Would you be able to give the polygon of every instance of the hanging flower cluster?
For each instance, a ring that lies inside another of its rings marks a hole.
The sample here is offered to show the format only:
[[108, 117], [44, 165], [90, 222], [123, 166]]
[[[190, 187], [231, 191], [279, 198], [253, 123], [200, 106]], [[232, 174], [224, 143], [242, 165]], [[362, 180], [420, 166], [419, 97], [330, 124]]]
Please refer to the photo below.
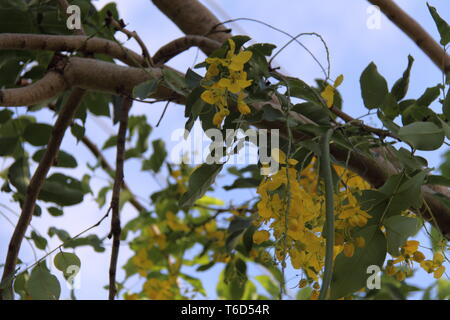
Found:
[[212, 57], [206, 59], [206, 63], [209, 65], [204, 79], [204, 83], [202, 86], [206, 89], [201, 95], [202, 100], [216, 107], [217, 111], [213, 118], [213, 125], [220, 127], [225, 117], [229, 115], [228, 103], [229, 93], [233, 94], [236, 99], [239, 112], [244, 115], [252, 112], [245, 101], [246, 96], [244, 89], [250, 86], [253, 80], [247, 80], [247, 74], [244, 70], [245, 64], [252, 58], [252, 51], [242, 51], [236, 54], [236, 43], [231, 39], [228, 40], [229, 48], [225, 58]]
[[[276, 259], [283, 263], [289, 254], [291, 263], [294, 268], [303, 270], [307, 278], [300, 281], [299, 286], [304, 287], [308, 283], [312, 284], [313, 290], [312, 297], [318, 297], [320, 287], [318, 281], [324, 264], [325, 254], [325, 239], [323, 233], [325, 218], [325, 200], [320, 188], [315, 161], [311, 162], [307, 167], [299, 172], [296, 167], [298, 161], [294, 159], [286, 159], [286, 155], [281, 151], [277, 149], [272, 151], [273, 156], [282, 166], [278, 172], [262, 181], [257, 190], [260, 197], [257, 207], [261, 223], [269, 224], [269, 228], [273, 230], [274, 238], [281, 241], [276, 241], [275, 248]], [[361, 237], [352, 237], [352, 229], [366, 225], [370, 215], [361, 210], [357, 201], [353, 194], [364, 189], [368, 189], [369, 185], [356, 175], [343, 168], [335, 166], [336, 173], [340, 176], [342, 183], [340, 191], [335, 197], [336, 219], [336, 243], [334, 253], [335, 258], [342, 250], [346, 256], [351, 257], [356, 247], [365, 247], [365, 240]], [[259, 244], [269, 239], [269, 233], [263, 230], [255, 232], [253, 239], [255, 243]]]
[[[445, 271], [445, 266], [443, 266], [444, 258], [442, 254], [438, 252], [434, 253], [433, 260], [426, 260], [425, 256], [422, 252], [418, 250], [420, 244], [419, 241], [413, 240], [409, 240], [402, 246], [400, 251], [401, 255], [393, 260], [388, 260], [387, 263], [386, 271], [388, 275], [395, 276], [397, 280], [402, 281], [406, 278], [407, 273], [411, 271], [413, 267], [413, 262], [419, 263], [422, 268], [428, 273], [433, 273], [434, 278], [438, 279], [442, 276]], [[394, 265], [399, 264], [404, 268], [400, 269]], [[402, 270], [407, 270], [407, 272]]]

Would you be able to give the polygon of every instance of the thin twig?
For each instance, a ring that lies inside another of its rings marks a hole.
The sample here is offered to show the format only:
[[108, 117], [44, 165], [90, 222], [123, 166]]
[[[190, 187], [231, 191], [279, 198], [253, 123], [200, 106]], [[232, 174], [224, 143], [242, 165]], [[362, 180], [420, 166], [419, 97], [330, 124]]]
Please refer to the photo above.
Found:
[[124, 98], [121, 112], [119, 130], [117, 138], [116, 172], [114, 182], [111, 204], [112, 211], [111, 230], [109, 237], [113, 237], [113, 245], [111, 255], [109, 274], [109, 300], [114, 300], [117, 293], [116, 282], [116, 274], [118, 257], [120, 245], [121, 225], [119, 207], [120, 193], [123, 185], [124, 175], [125, 147], [127, 130], [128, 128], [128, 119], [129, 111], [132, 105], [132, 99]]
[[137, 42], [140, 47], [141, 48], [143, 57], [147, 64], [147, 67], [153, 67], [154, 65], [153, 60], [151, 56], [147, 47], [140, 37], [136, 31], [131, 31], [126, 28], [124, 23], [121, 19], [120, 22], [116, 20], [111, 16], [106, 17], [107, 24], [109, 24], [126, 35], [129, 39], [132, 38]]
[[156, 127], [160, 127], [159, 126], [164, 116], [165, 115], [169, 105], [171, 101], [169, 100], [168, 100], [164, 108], [163, 113], [162, 113], [160, 118], [156, 125]]

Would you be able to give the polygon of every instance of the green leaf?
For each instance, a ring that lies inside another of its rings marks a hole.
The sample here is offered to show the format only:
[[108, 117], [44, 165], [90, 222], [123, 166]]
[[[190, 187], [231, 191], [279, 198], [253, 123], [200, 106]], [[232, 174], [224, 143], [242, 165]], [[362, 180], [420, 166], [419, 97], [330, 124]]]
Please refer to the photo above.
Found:
[[186, 101], [185, 117], [189, 117], [185, 125], [185, 129], [190, 132], [195, 122], [203, 110], [206, 104], [200, 97], [200, 96], [204, 90], [200, 86], [191, 92], [187, 98]]
[[408, 90], [410, 77], [411, 68], [412, 68], [414, 62], [414, 58], [410, 55], [408, 55], [408, 65], [406, 69], [403, 74], [402, 78], [398, 79], [393, 86], [391, 90], [391, 93], [395, 98], [398, 101], [402, 100], [406, 95]]
[[257, 43], [247, 48], [247, 50], [254, 51], [252, 52], [256, 51], [265, 56], [271, 56], [273, 51], [276, 47], [276, 45], [268, 43]]
[[47, 208], [47, 210], [51, 215], [55, 217], [62, 216], [64, 214], [63, 210], [60, 209], [55, 207], [51, 207]]
[[28, 295], [27, 290], [27, 284], [29, 277], [29, 276], [28, 272], [22, 272], [15, 278], [14, 283], [14, 292], [20, 295], [21, 299], [23, 299], [24, 300], [27, 296]]
[[406, 241], [409, 237], [413, 236], [417, 233], [421, 226], [420, 219], [403, 216], [397, 215], [385, 219], [383, 223], [386, 229], [387, 249], [388, 253], [395, 257], [400, 256], [400, 252], [399, 248], [404, 245]]
[[81, 266], [81, 262], [80, 260], [75, 254], [66, 252], [59, 252], [54, 258], [54, 264], [56, 268], [62, 272], [66, 280], [67, 279], [74, 274], [73, 273], [74, 267], [79, 269]]
[[229, 190], [235, 189], [250, 188], [254, 188], [260, 185], [260, 181], [259, 179], [251, 178], [239, 178], [235, 180], [232, 185], [228, 186], [224, 186], [223, 188], [228, 191]]
[[33, 300], [58, 300], [60, 296], [61, 290], [60, 284], [57, 278], [48, 271], [47, 269], [40, 265], [37, 265], [32, 271], [29, 279], [27, 285], [28, 291], [30, 295]]
[[1, 110], [0, 111], [0, 124], [3, 124], [10, 120], [12, 117], [13, 113], [12, 111], [5, 108]]
[[403, 140], [409, 143], [416, 149], [421, 150], [425, 150], [429, 151], [438, 149], [442, 145], [444, 141], [444, 131], [433, 123], [431, 122], [415, 122], [410, 124], [399, 129], [398, 136]]
[[71, 126], [71, 132], [74, 137], [79, 141], [84, 137], [85, 133], [85, 129], [84, 127], [79, 125], [75, 123]]
[[14, 154], [19, 142], [19, 138], [17, 137], [0, 137], [0, 156], [6, 156]]
[[447, 121], [450, 121], [450, 87], [448, 91], [447, 90], [446, 99], [444, 101], [442, 110], [444, 115], [445, 116]]
[[52, 131], [53, 127], [47, 124], [39, 123], [32, 123], [26, 127], [23, 138], [28, 142], [34, 146], [42, 146], [47, 145], [48, 142], [52, 133]]
[[368, 66], [363, 72], [360, 77], [360, 81], [362, 96], [365, 105], [367, 109], [372, 109], [379, 108], [383, 104], [385, 97], [388, 93], [388, 86], [386, 81], [384, 77], [380, 75], [377, 69], [377, 67], [372, 61]]
[[426, 90], [421, 97], [417, 99], [416, 104], [419, 106], [423, 107], [427, 107], [434, 101], [438, 98], [441, 92], [442, 85], [441, 84], [437, 85], [438, 86], [427, 88]]
[[165, 142], [160, 139], [159, 139], [152, 142], [153, 148], [153, 153], [150, 158], [149, 160], [144, 160], [142, 170], [151, 170], [155, 172], [155, 173], [159, 172], [167, 156], [167, 152], [165, 148]]
[[83, 188], [81, 182], [76, 179], [59, 173], [55, 173], [46, 180], [40, 193], [38, 198], [43, 201], [52, 202], [62, 206], [69, 206], [77, 204], [82, 202], [84, 195]]
[[180, 200], [180, 207], [190, 207], [194, 204], [196, 200], [200, 199], [207, 191], [214, 182], [216, 177], [223, 168], [223, 164], [203, 164], [195, 170], [191, 175], [189, 179], [189, 183], [188, 190], [185, 194], [183, 194]]
[[20, 193], [25, 194], [30, 180], [30, 171], [28, 161], [28, 159], [24, 158], [20, 158], [15, 161], [8, 171], [8, 178], [10, 182]]
[[450, 178], [445, 177], [443, 176], [433, 175], [429, 175], [428, 177], [427, 175], [427, 179], [426, 183], [429, 184], [445, 186], [450, 188]]
[[353, 257], [347, 257], [342, 253], [337, 256], [335, 261], [334, 270], [330, 291], [330, 299], [339, 299], [355, 292], [366, 286], [366, 282], [368, 278], [367, 268], [372, 265], [377, 265], [381, 268], [386, 257], [387, 245], [386, 238], [377, 225], [372, 225], [364, 228], [355, 234], [355, 236], [363, 236], [365, 240], [365, 246], [362, 248], [356, 248]]
[[83, 99], [81, 104], [80, 109], [85, 108], [95, 115], [100, 116], [104, 116], [109, 117], [110, 115], [109, 103], [111, 102], [111, 96], [106, 94], [98, 93], [87, 93]]
[[149, 97], [156, 92], [157, 89], [161, 80], [159, 79], [150, 79], [136, 86], [133, 90], [133, 98], [144, 99], [148, 98]]
[[431, 6], [427, 3], [430, 13], [432, 16], [435, 22], [437, 27], [440, 34], [441, 39], [440, 43], [444, 46], [446, 46], [450, 41], [450, 27], [446, 21], [440, 17], [440, 16], [435, 8]]
[[[64, 151], [60, 150], [57, 157], [56, 161], [53, 165], [56, 167], [71, 168], [76, 168], [78, 164], [77, 163], [76, 159], [70, 154]], [[43, 156], [46, 150], [44, 149], [40, 149], [42, 150], [39, 150], [34, 154], [32, 158], [34, 161], [39, 163]]]
[[193, 89], [200, 86], [200, 81], [204, 78], [195, 72], [190, 68], [189, 67], [185, 75], [185, 80], [188, 87], [188, 88]]
[[388, 119], [392, 120], [396, 118], [399, 114], [400, 113], [398, 104], [397, 103], [396, 99], [392, 94], [388, 93], [385, 97], [385, 98], [380, 108], [386, 116]]
[[297, 294], [296, 297], [297, 300], [310, 300], [313, 289], [310, 287], [305, 287], [301, 289], [300, 289]]
[[34, 231], [32, 231], [31, 234], [31, 238], [38, 249], [43, 250], [47, 247], [47, 240], [43, 237], [38, 234]]
[[259, 276], [255, 276], [255, 278], [263, 287], [270, 295], [271, 297], [275, 298], [279, 295], [280, 291], [279, 285], [269, 276], [265, 275], [261, 275]]
[[310, 86], [305, 82], [297, 78], [287, 77], [289, 78], [284, 78], [279, 80], [283, 83], [286, 81], [289, 88], [289, 93], [291, 97], [295, 97], [321, 105], [323, 105], [319, 97], [319, 93], [315, 91], [315, 89]]
[[179, 94], [184, 95], [182, 96], [187, 96], [188, 92], [187, 87], [188, 89], [188, 86], [184, 77], [177, 72], [167, 68], [162, 69], [163, 79], [163, 83], [167, 88], [171, 89]]

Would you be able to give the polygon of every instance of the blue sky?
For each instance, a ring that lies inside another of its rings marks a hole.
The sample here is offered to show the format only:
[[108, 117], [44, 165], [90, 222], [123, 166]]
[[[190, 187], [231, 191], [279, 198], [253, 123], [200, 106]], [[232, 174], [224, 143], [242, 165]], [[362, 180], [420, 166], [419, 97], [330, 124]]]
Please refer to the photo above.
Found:
[[[202, 0], [204, 4], [217, 14], [220, 20], [243, 17], [261, 20], [295, 35], [302, 32], [315, 32], [321, 34], [329, 47], [331, 58], [331, 79], [343, 74], [346, 78], [340, 89], [344, 102], [344, 110], [355, 117], [365, 114], [359, 87], [359, 75], [372, 60], [376, 63], [380, 73], [384, 75], [390, 86], [401, 76], [406, 65], [408, 53], [415, 57], [408, 97], [417, 99], [427, 87], [435, 86], [442, 78], [440, 71], [411, 41], [387, 19], [382, 15], [380, 29], [369, 29], [366, 24], [369, 17], [367, 1], [361, 0], [336, 1], [332, 0], [306, 1], [270, 0], [247, 1], [237, 0]], [[131, 30], [136, 30], [154, 54], [160, 46], [184, 34], [153, 5], [150, 0], [117, 0], [120, 14]], [[109, 263], [109, 245], [105, 254], [94, 253], [89, 247], [76, 250], [82, 261], [81, 288], [75, 292], [80, 299], [104, 299], [108, 293], [102, 287], [107, 284], [107, 271]], [[99, 210], [97, 204], [87, 197], [84, 203], [66, 210], [63, 218], [52, 218], [45, 214], [33, 220], [32, 225], [44, 235], [50, 225], [68, 230], [73, 235], [98, 221], [105, 212]], [[306, 52], [297, 45], [292, 44], [275, 59], [285, 74], [298, 77], [310, 83], [323, 76], [320, 69]], [[144, 200], [159, 188], [156, 180], [146, 173], [141, 172], [137, 161], [131, 160], [126, 164], [126, 180], [136, 194]], [[256, 23], [241, 21], [229, 25], [235, 34], [248, 34], [256, 42], [270, 42], [280, 47], [288, 41], [287, 37]], [[168, 139], [173, 130], [184, 127], [184, 107], [171, 104], [160, 127], [153, 131], [150, 139], [163, 138], [169, 151], [174, 142]], [[396, 2], [410, 14], [438, 40], [438, 33], [424, 1], [397, 0]], [[95, 118], [87, 121], [87, 134], [100, 145], [116, 130], [107, 118]], [[79, 166], [75, 172], [67, 171], [69, 175], [81, 176], [85, 169], [83, 163], [95, 161], [82, 145], [75, 145], [73, 138], [68, 135], [61, 148], [76, 153]], [[196, 49], [192, 49], [170, 61], [169, 65], [181, 71], [185, 70], [205, 58]], [[132, 114], [146, 114], [151, 124], [156, 125], [165, 104], [137, 104], [132, 109]], [[325, 55], [322, 44], [315, 38], [301, 38], [302, 42], [326, 65]], [[205, 286], [212, 299], [215, 295], [215, 286], [220, 268], [213, 268], [210, 272], [200, 275], [206, 277]], [[6, 248], [13, 228], [3, 221], [0, 225], [0, 248]], [[430, 0], [430, 4], [436, 6], [442, 15], [449, 21], [450, 3], [446, 1]], [[439, 165], [442, 151], [425, 154], [430, 166], [435, 167]], [[236, 201], [249, 197], [249, 193], [245, 194], [217, 192], [219, 196]], [[32, 262], [34, 258], [28, 243], [22, 245], [21, 258], [27, 262]], [[93, 188], [97, 190], [105, 185], [105, 175], [99, 171], [93, 182]], [[119, 264], [126, 262], [131, 253], [125, 243], [121, 249]], [[135, 210], [127, 205], [121, 214], [125, 221], [135, 216]], [[104, 223], [94, 231], [100, 235], [107, 235], [110, 223]], [[418, 283], [430, 282], [431, 276], [420, 273], [415, 279]], [[140, 283], [133, 280], [128, 283], [132, 289], [139, 290]], [[126, 46], [139, 52], [139, 47], [132, 41], [128, 41]], [[102, 0], [94, 2], [99, 8], [110, 1]], [[49, 244], [50, 249], [60, 244], [54, 238]], [[43, 120], [52, 121], [49, 113], [42, 113]], [[376, 119], [366, 118], [368, 124], [377, 125]], [[0, 250], [0, 260], [4, 261], [5, 249]], [[114, 159], [114, 151], [108, 151], [107, 158]], [[6, 197], [0, 194], [0, 203], [6, 203]], [[6, 204], [18, 213], [14, 203]], [[63, 287], [63, 297], [68, 297], [68, 291]], [[123, 279], [123, 272], [119, 272], [118, 278]], [[17, 218], [9, 215], [14, 222]], [[221, 180], [220, 185], [228, 184]], [[2, 170], [8, 166], [3, 163]]]

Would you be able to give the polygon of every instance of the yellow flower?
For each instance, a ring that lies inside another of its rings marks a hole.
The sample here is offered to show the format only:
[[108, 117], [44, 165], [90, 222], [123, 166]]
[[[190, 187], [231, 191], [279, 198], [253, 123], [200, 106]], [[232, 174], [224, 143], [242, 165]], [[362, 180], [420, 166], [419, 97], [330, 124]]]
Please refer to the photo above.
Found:
[[418, 250], [419, 242], [415, 240], [408, 240], [405, 245], [402, 246], [402, 250], [404, 253], [404, 255], [408, 255], [411, 256]]
[[365, 245], [365, 239], [362, 237], [357, 237], [355, 240], [356, 246], [360, 248], [364, 247]]
[[434, 278], [437, 279], [441, 278], [442, 276], [445, 271], [445, 267], [441, 265], [441, 266], [437, 268], [434, 272]]
[[398, 271], [395, 275], [395, 276], [398, 281], [402, 281], [405, 280], [406, 276], [406, 273], [402, 271]]
[[394, 265], [388, 265], [386, 269], [386, 273], [391, 276], [395, 274], [396, 273], [396, 269]]
[[340, 85], [341, 85], [344, 79], [343, 75], [341, 75], [336, 78], [336, 79], [333, 86], [331, 85], [327, 85], [321, 94], [322, 98], [326, 101], [327, 107], [330, 108], [333, 106], [334, 102], [334, 97], [336, 88]]
[[238, 97], [237, 104], [238, 110], [241, 114], [245, 115], [251, 113], [251, 109], [249, 107], [245, 102], [244, 99], [245, 95], [242, 93], [240, 93]]
[[219, 58], [206, 58], [206, 62], [210, 64], [220, 64], [226, 67], [231, 71], [242, 71], [244, 67], [245, 63], [246, 63], [251, 59], [252, 55], [252, 51], [241, 51], [236, 56], [235, 51], [236, 47], [234, 41], [231, 39], [228, 40], [230, 48], [227, 54], [225, 59]]
[[220, 127], [222, 123], [225, 118], [229, 113], [229, 110], [225, 108], [223, 108], [217, 112], [214, 116], [212, 121], [215, 126]]
[[424, 259], [425, 261], [425, 257], [423, 253], [419, 251], [415, 251], [417, 252], [414, 252], [413, 256], [413, 260], [419, 263], [423, 261]]
[[268, 231], [264, 230], [258, 230], [260, 231], [256, 231], [253, 235], [253, 242], [257, 244], [260, 244], [266, 241], [270, 238], [270, 235]]
[[302, 288], [306, 287], [307, 283], [307, 280], [303, 279], [299, 282], [299, 287]]
[[246, 88], [251, 85], [252, 81], [253, 80], [247, 80], [247, 73], [242, 71], [239, 71], [235, 72], [230, 72], [230, 77], [228, 78], [223, 78], [219, 80], [218, 84], [220, 87], [228, 89], [231, 92], [235, 94], [239, 93], [241, 90]]
[[205, 75], [205, 79], [208, 80], [209, 80], [214, 77], [218, 75], [219, 75], [220, 71], [218, 67], [218, 63], [216, 62], [210, 64]]
[[322, 91], [321, 95], [324, 100], [325, 100], [328, 107], [329, 108], [331, 108], [333, 106], [334, 102], [334, 89], [331, 85], [327, 85], [325, 89]]
[[166, 216], [167, 220], [166, 221], [170, 229], [171, 229], [174, 231], [185, 231], [185, 232], [189, 231], [189, 230], [188, 226], [179, 222], [177, 218], [173, 213], [169, 211], [169, 212], [166, 213]]
[[124, 300], [139, 300], [139, 295], [137, 294], [131, 294], [125, 293], [124, 296]]
[[425, 271], [429, 273], [433, 272], [433, 262], [430, 260], [425, 260], [421, 262], [420, 265]]
[[355, 248], [353, 244], [354, 243], [347, 243], [345, 244], [344, 245], [344, 249], [343, 251], [345, 256], [350, 257], [352, 257], [354, 254]]
[[252, 56], [252, 52], [250, 51], [243, 51], [239, 53], [236, 56], [235, 51], [235, 45], [234, 40], [230, 39], [228, 40], [230, 48], [227, 54], [227, 60], [226, 65], [230, 70], [237, 71], [243, 70], [244, 64], [248, 62], [251, 58]]
[[225, 106], [227, 105], [226, 93], [225, 89], [219, 87], [215, 85], [212, 86], [208, 88], [210, 89], [204, 91], [200, 96], [202, 100], [212, 105], [219, 104]]

